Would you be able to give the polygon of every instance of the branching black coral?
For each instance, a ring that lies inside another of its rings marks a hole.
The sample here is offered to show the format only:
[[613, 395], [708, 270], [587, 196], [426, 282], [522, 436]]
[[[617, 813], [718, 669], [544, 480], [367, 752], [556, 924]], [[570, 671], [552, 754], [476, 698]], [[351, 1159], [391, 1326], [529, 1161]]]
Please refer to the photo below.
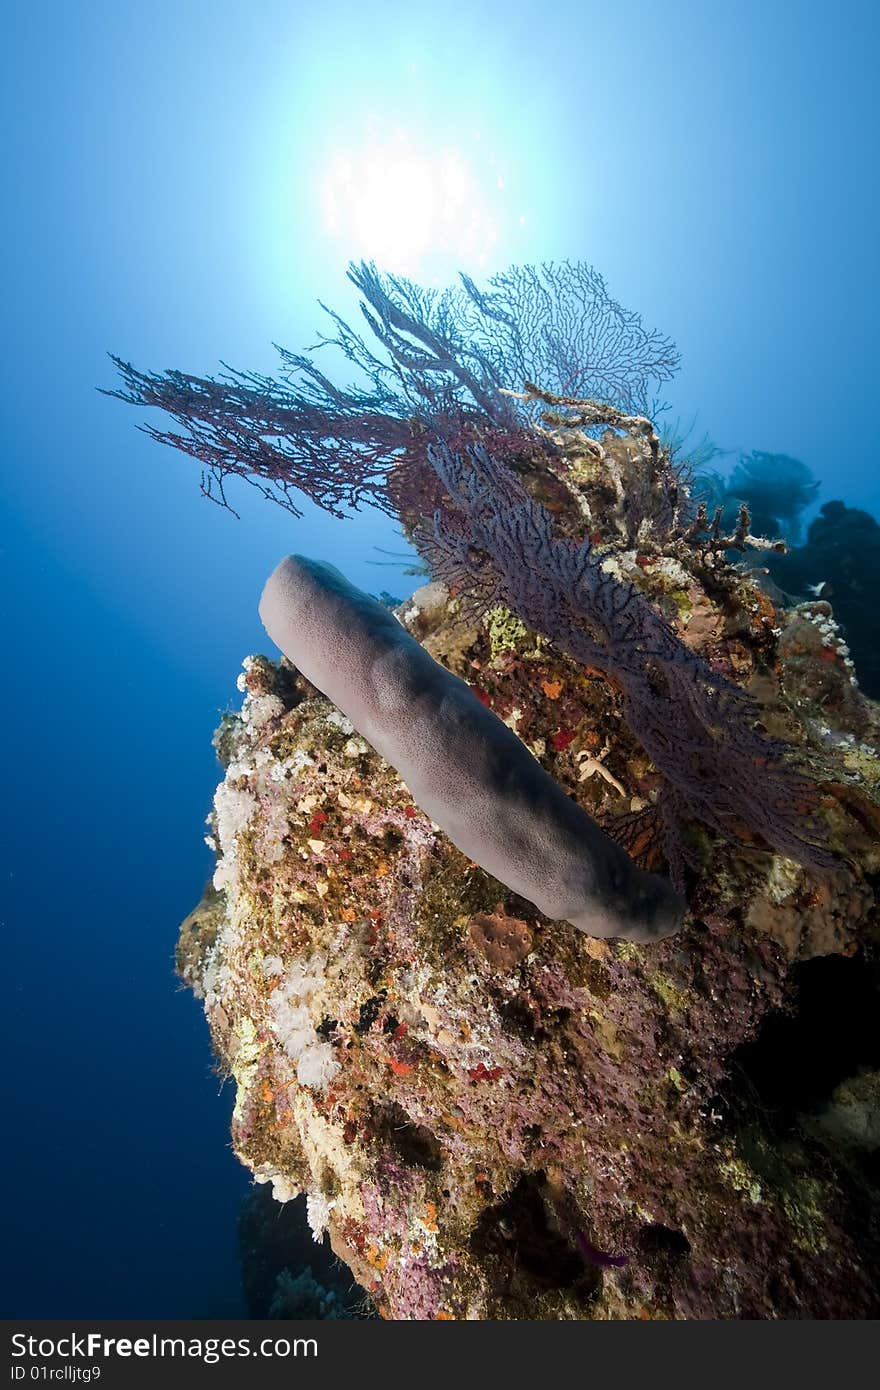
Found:
[[661, 800], [667, 853], [674, 879], [681, 886], [687, 850], [681, 822], [696, 819], [730, 841], [756, 836], [782, 854], [817, 867], [833, 865], [835, 859], [815, 842], [819, 834], [810, 817], [812, 785], [788, 764], [786, 746], [765, 736], [756, 726], [759, 710], [749, 696], [683, 643], [662, 616], [634, 586], [609, 571], [588, 538], [577, 543], [555, 537], [549, 513], [534, 501], [516, 477], [481, 446], [471, 447], [463, 457], [441, 444], [428, 450], [450, 503], [414, 539], [436, 575], [458, 590], [472, 614], [502, 604], [581, 663], [614, 677], [623, 691], [625, 721], [665, 778], [666, 790]]

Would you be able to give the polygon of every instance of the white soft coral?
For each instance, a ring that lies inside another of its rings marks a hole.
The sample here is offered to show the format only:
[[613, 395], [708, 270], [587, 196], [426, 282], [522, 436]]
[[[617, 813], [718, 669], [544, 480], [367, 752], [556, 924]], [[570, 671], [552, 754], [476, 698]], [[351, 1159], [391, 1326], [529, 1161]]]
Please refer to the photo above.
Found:
[[[320, 1039], [311, 1021], [307, 1000], [323, 986], [327, 956], [322, 952], [295, 959], [270, 996], [269, 1003], [273, 1033], [289, 1058], [297, 1064], [297, 1078], [300, 1085], [319, 1090], [324, 1090], [340, 1068], [333, 1047]], [[277, 957], [264, 962], [264, 972], [277, 976], [281, 964]], [[268, 962], [270, 971], [265, 970]]]

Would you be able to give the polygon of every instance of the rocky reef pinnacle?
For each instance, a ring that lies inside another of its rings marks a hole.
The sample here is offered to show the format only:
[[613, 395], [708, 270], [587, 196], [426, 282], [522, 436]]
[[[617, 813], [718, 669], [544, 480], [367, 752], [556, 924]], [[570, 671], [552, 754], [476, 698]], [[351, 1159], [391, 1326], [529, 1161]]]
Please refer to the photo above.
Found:
[[[304, 1192], [315, 1239], [328, 1239], [386, 1318], [404, 1319], [857, 1317], [877, 1314], [877, 1046], [858, 1022], [875, 999], [880, 871], [880, 710], [859, 692], [826, 603], [779, 610], [753, 577], [703, 552], [640, 544], [609, 551], [606, 566], [654, 604], [683, 643], [750, 693], [766, 734], [791, 746], [817, 794], [813, 814], [833, 866], [789, 859], [745, 826], [729, 843], [695, 821], [687, 825], [688, 914], [680, 934], [653, 944], [595, 939], [547, 918], [476, 865], [419, 809], [399, 775], [291, 663], [254, 655], [243, 663], [241, 712], [225, 716], [214, 741], [225, 771], [209, 821], [218, 863], [213, 883], [181, 928], [177, 968], [204, 1004], [219, 1067], [237, 1086], [231, 1138], [238, 1157], [283, 1203]], [[441, 582], [425, 585], [395, 611], [404, 628], [502, 720], [562, 787], [610, 833], [627, 825], [626, 847], [646, 868], [663, 869], [651, 820], [658, 771], [626, 722], [622, 692], [613, 677], [576, 661], [501, 605], [471, 621]], [[649, 445], [607, 433], [601, 464], [625, 477]], [[791, 1044], [810, 1009], [812, 1044]], [[601, 501], [601, 479], [588, 475], [583, 496]]]

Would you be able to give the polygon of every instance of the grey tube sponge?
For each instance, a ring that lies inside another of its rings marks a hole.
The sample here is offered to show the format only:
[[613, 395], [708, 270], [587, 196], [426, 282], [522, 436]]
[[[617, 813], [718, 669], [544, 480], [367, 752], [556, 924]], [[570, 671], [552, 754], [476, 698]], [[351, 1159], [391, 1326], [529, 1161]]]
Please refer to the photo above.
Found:
[[267, 582], [260, 603], [260, 616], [271, 638], [309, 681], [324, 693], [404, 780], [414, 800], [467, 856], [551, 919], [565, 920], [590, 935], [650, 942], [674, 932], [681, 925], [685, 904], [667, 880], [639, 869], [542, 767], [520, 740], [464, 683], [434, 660], [385, 607], [350, 584], [332, 565], [298, 556], [284, 558]]

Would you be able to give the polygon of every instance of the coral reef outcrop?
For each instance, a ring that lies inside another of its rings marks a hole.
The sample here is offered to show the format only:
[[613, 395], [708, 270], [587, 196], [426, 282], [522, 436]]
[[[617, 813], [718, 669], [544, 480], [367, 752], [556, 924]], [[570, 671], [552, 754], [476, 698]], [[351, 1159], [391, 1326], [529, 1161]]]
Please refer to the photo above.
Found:
[[[786, 1052], [789, 1089], [761, 1090], [781, 1030], [796, 1024], [804, 975], [834, 960], [859, 987], [858, 1010], [876, 996], [880, 854], [880, 714], [860, 691], [823, 606], [777, 609], [752, 577], [702, 549], [647, 544], [640, 535], [606, 561], [654, 605], [682, 641], [753, 697], [766, 735], [790, 744], [817, 794], [813, 815], [835, 867], [788, 859], [746, 828], [729, 843], [693, 821], [687, 828], [688, 917], [680, 934], [653, 945], [594, 939], [542, 915], [471, 862], [416, 805], [399, 776], [290, 662], [255, 655], [244, 662], [241, 712], [225, 715], [214, 742], [225, 771], [210, 821], [218, 862], [213, 884], [181, 928], [177, 968], [203, 1002], [219, 1066], [237, 1086], [231, 1138], [238, 1157], [281, 1203], [306, 1193], [308, 1219], [389, 1319], [477, 1319], [858, 1317], [878, 1313], [878, 1234], [867, 1197], [876, 1191], [876, 1067], [870, 1044], [845, 1047], [846, 1001], [829, 1021], [821, 1095], [803, 1084], [810, 1049]], [[433, 582], [396, 609], [400, 623], [504, 721], [564, 788], [650, 868], [664, 867], [651, 817], [659, 773], [624, 719], [623, 690], [605, 673], [577, 662], [503, 608], [465, 622], [457, 598]], [[629, 467], [641, 444], [608, 432], [602, 441], [602, 468]], [[593, 463], [583, 491], [595, 510], [604, 486]]]

